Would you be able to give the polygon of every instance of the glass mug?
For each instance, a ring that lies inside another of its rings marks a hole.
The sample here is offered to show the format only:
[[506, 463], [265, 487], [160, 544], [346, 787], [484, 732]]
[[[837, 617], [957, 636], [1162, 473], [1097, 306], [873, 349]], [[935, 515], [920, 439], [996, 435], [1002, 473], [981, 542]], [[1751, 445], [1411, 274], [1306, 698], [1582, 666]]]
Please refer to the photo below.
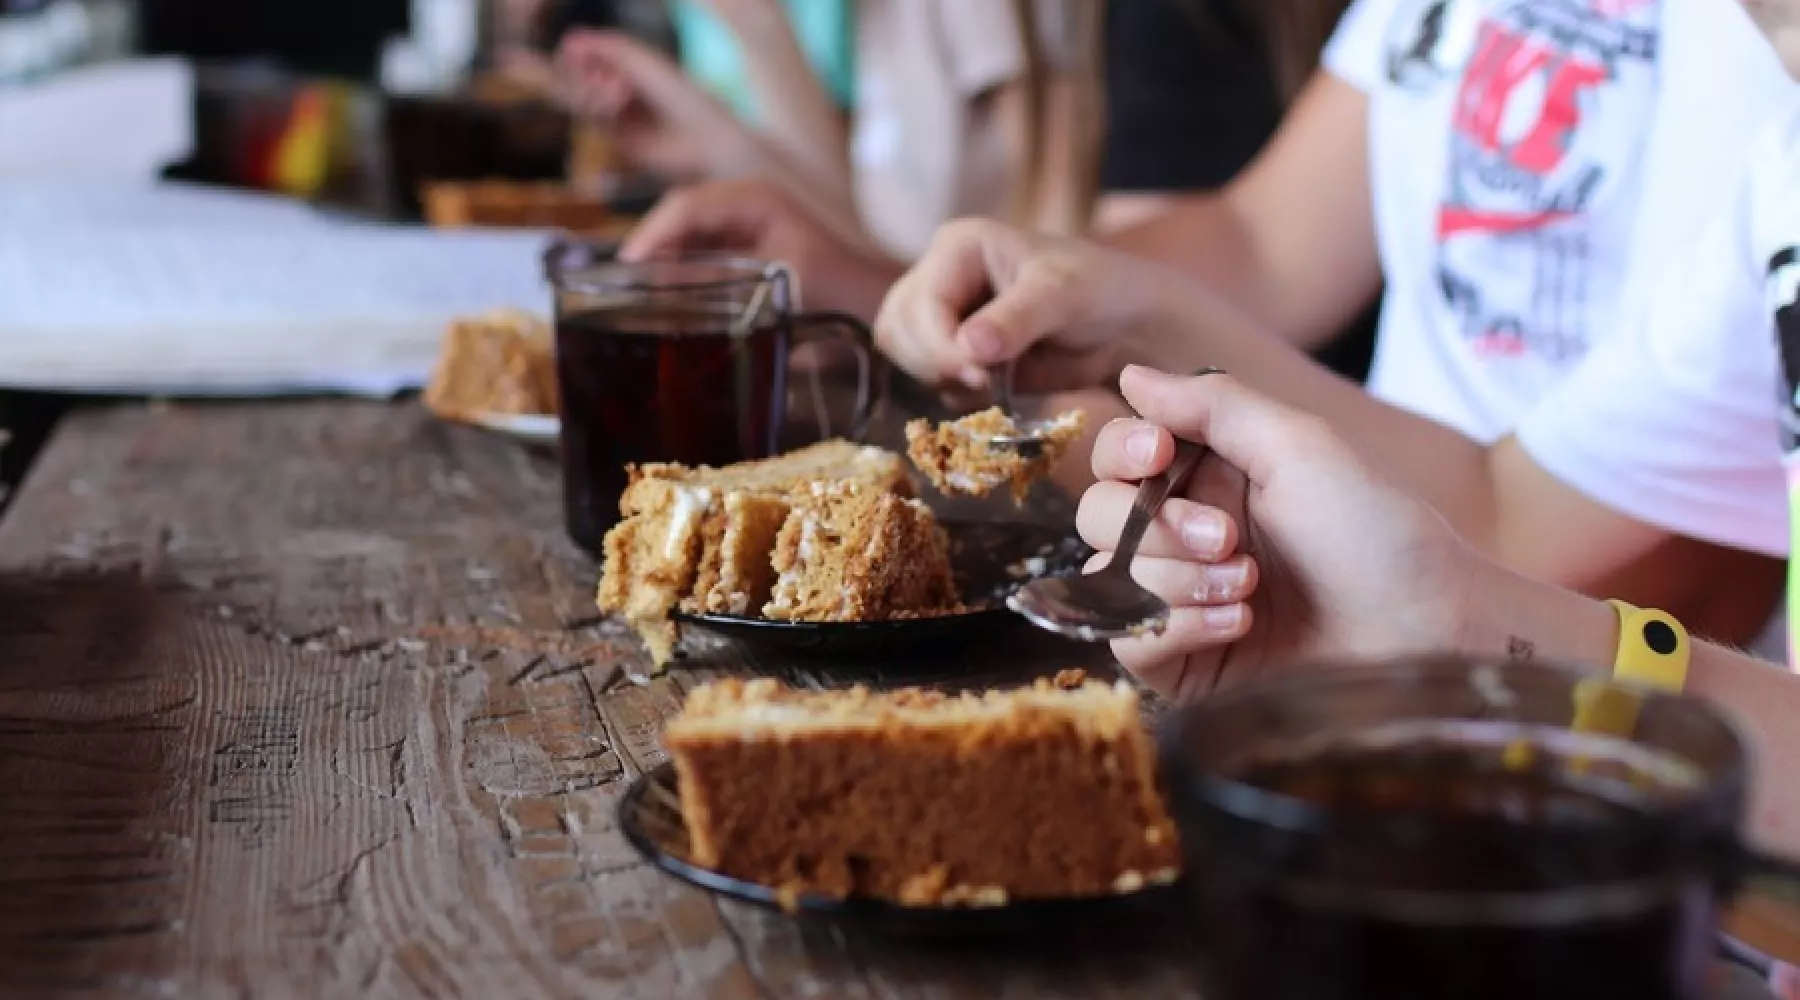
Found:
[[[560, 398], [560, 440], [567, 530], [572, 540], [592, 555], [601, 556], [603, 535], [618, 519], [627, 463], [668, 462], [715, 466], [768, 457], [783, 449], [838, 433], [856, 439], [864, 433], [886, 385], [868, 326], [847, 314], [793, 311], [793, 282], [783, 264], [740, 259], [668, 259], [626, 264], [610, 259], [610, 246], [559, 243], [545, 255], [546, 272], [554, 290], [556, 359]], [[839, 344], [853, 356], [853, 388], [834, 394], [848, 404], [849, 416], [833, 421], [824, 383], [833, 373], [827, 364], [795, 365], [795, 355], [803, 346]], [[803, 432], [789, 425], [790, 391], [809, 388], [815, 426]]]
[[[1745, 889], [1791, 916], [1797, 869], [1747, 847], [1740, 831], [1747, 781], [1746, 748], [1732, 725], [1698, 699], [1640, 692], [1575, 670], [1435, 656], [1384, 663], [1294, 670], [1238, 688], [1166, 718], [1158, 740], [1187, 865], [1186, 892], [1199, 932], [1203, 989], [1209, 1000], [1321, 1000], [1445, 998], [1696, 1000], [1711, 993], [1721, 907]], [[1575, 702], [1599, 691], [1639, 700], [1630, 740], [1572, 730]]]

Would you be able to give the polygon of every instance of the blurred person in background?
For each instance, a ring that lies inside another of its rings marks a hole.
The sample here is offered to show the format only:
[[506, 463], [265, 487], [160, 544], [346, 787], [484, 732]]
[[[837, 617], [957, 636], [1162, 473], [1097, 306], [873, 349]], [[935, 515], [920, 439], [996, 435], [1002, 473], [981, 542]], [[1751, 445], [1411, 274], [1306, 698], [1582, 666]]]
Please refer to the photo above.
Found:
[[666, 60], [617, 35], [572, 36], [564, 50], [576, 106], [613, 123], [619, 144], [696, 184], [670, 195], [626, 244], [626, 257], [680, 251], [727, 250], [787, 261], [796, 270], [811, 305], [872, 317], [886, 288], [944, 220], [973, 212], [993, 215], [1056, 232], [1080, 231], [1091, 209], [1097, 172], [1099, 115], [1093, 51], [1101, 5], [1067, 0], [866, 0], [854, 4], [856, 49], [853, 109], [848, 118], [836, 111], [820, 76], [811, 71], [778, 0], [705, 0], [745, 50], [758, 127], [752, 130]]

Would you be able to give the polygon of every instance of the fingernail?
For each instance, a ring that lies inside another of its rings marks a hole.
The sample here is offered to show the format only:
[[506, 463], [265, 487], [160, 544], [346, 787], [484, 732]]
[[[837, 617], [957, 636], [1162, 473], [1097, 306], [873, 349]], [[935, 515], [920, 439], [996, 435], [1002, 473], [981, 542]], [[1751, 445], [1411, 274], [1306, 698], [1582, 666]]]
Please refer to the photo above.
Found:
[[1139, 466], [1147, 466], [1154, 458], [1159, 436], [1153, 428], [1141, 428], [1128, 433], [1124, 443], [1125, 450], [1129, 458]]
[[1241, 627], [1243, 616], [1243, 607], [1240, 603], [1221, 607], [1208, 607], [1200, 609], [1202, 623], [1208, 631], [1216, 633], [1230, 633]]
[[1213, 556], [1222, 548], [1224, 540], [1224, 527], [1216, 518], [1208, 516], [1199, 516], [1188, 519], [1181, 527], [1181, 534], [1184, 544], [1194, 553], [1201, 556]]
[[976, 390], [984, 389], [987, 385], [988, 377], [986, 370], [976, 366], [971, 366], [962, 370], [958, 377], [961, 382], [968, 388]]
[[977, 360], [986, 362], [999, 361], [1004, 347], [1000, 338], [992, 329], [980, 324], [972, 324], [963, 331], [963, 338], [968, 348]]
[[1208, 566], [1204, 569], [1204, 579], [1195, 596], [1196, 601], [1217, 601], [1226, 599], [1238, 594], [1248, 581], [1249, 569], [1247, 564], [1240, 561]]

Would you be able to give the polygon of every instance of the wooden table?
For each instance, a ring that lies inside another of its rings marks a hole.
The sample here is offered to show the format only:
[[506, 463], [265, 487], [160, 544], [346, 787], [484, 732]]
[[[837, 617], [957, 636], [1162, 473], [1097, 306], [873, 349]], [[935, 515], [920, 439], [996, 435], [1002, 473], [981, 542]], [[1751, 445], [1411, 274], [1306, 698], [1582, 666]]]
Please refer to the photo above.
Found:
[[[4, 996], [229, 997], [1190, 997], [1186, 941], [1176, 929], [1058, 941], [1048, 957], [981, 948], [935, 949], [849, 935], [717, 901], [648, 869], [614, 829], [613, 804], [629, 780], [660, 761], [658, 727], [696, 677], [731, 670], [771, 671], [808, 684], [855, 679], [718, 644], [644, 687], [626, 677], [643, 664], [629, 635], [592, 617], [596, 567], [564, 539], [555, 463], [501, 438], [435, 421], [413, 406], [339, 402], [133, 407], [81, 411], [61, 423], [0, 526], [0, 991]], [[1097, 654], [1018, 627], [936, 662], [884, 667], [882, 679], [1005, 681], [1088, 661]]]
[[[642, 864], [614, 827], [613, 803], [631, 778], [659, 762], [658, 728], [697, 677], [752, 670], [815, 685], [865, 678], [713, 644], [645, 687], [627, 677], [644, 666], [631, 636], [593, 617], [594, 566], [564, 539], [555, 463], [498, 437], [437, 422], [413, 406], [314, 402], [86, 410], [62, 422], [0, 528], [0, 997], [333, 997], [610, 998], [1191, 997], [1191, 942], [1178, 927], [1093, 928], [1068, 939], [1010, 948], [907, 945], [785, 919], [694, 892]], [[873, 673], [884, 682], [1014, 683], [1070, 665], [1109, 670], [1103, 653], [1015, 628], [932, 662], [894, 663]], [[1729, 996], [1767, 996], [1739, 970]]]

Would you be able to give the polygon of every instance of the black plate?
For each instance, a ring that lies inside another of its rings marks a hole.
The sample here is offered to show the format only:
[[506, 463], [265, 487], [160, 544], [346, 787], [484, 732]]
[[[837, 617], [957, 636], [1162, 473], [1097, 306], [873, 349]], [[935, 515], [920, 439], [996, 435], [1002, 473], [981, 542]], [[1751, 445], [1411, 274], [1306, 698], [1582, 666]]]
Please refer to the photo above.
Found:
[[673, 616], [677, 622], [698, 626], [730, 638], [789, 651], [820, 654], [855, 653], [884, 655], [977, 636], [1016, 617], [1004, 607], [1005, 596], [1033, 577], [1079, 572], [1092, 550], [1064, 529], [1014, 522], [944, 522], [950, 542], [952, 564], [967, 612], [955, 615], [889, 621], [855, 622], [778, 621], [764, 618], [677, 611]]
[[[1038, 934], [1067, 930], [1108, 931], [1146, 919], [1175, 920], [1180, 891], [1177, 885], [1154, 886], [1132, 893], [1096, 897], [1024, 900], [993, 907], [909, 907], [867, 898], [836, 899], [802, 895], [795, 916], [839, 922], [882, 933], [917, 938], [957, 938]], [[654, 866], [676, 878], [717, 895], [784, 913], [773, 889], [703, 868], [686, 861], [687, 843], [673, 762], [666, 762], [637, 779], [625, 793], [618, 808], [619, 825], [629, 843]]]

